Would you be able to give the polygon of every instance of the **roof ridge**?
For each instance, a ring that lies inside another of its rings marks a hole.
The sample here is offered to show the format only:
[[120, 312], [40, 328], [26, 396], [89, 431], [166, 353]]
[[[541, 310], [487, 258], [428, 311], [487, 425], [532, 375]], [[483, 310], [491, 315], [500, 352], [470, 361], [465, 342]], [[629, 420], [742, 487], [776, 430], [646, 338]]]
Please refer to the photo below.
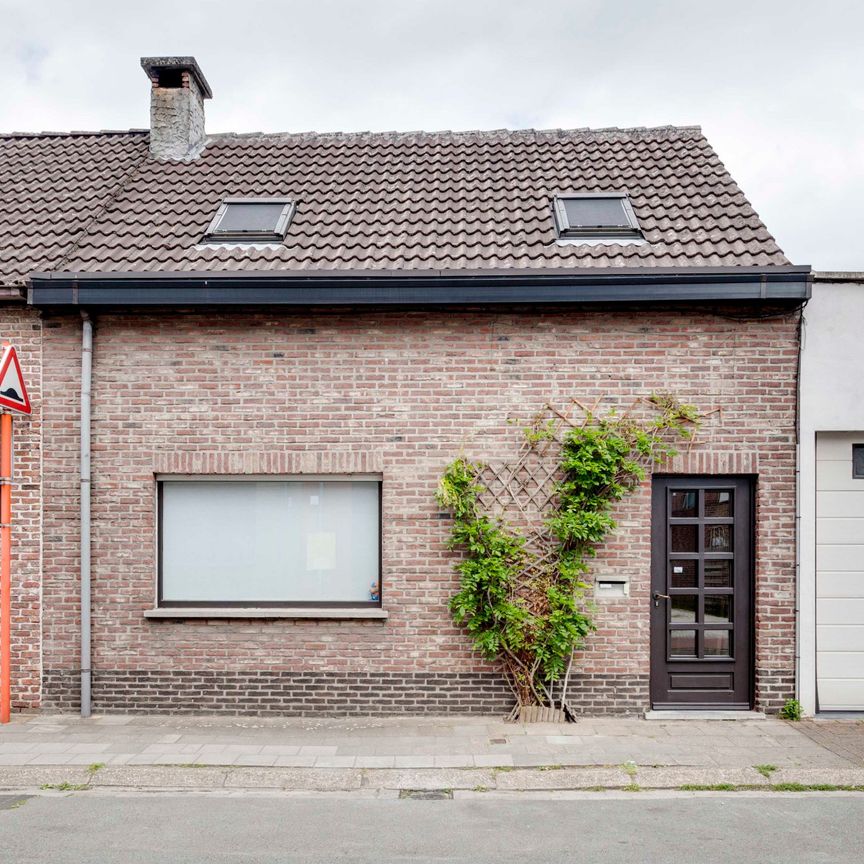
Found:
[[547, 128], [543, 129], [527, 128], [514, 129], [508, 128], [453, 130], [393, 130], [377, 131], [371, 130], [318, 132], [313, 130], [297, 132], [271, 132], [265, 131], [208, 133], [207, 140], [256, 138], [305, 139], [334, 139], [355, 138], [408, 139], [420, 137], [474, 137], [491, 138], [531, 136], [558, 137], [655, 134], [660, 133], [681, 133], [702, 135], [702, 127], [698, 125], [675, 125], [668, 124], [655, 126]]
[[[607, 127], [510, 128], [504, 127], [490, 129], [394, 130], [367, 130], [322, 132], [310, 130], [296, 132], [282, 131], [217, 132], [208, 134], [206, 139], [239, 138], [335, 138], [360, 137], [400, 138], [448, 136], [461, 137], [477, 136], [481, 137], [520, 136], [551, 136], [564, 137], [584, 135], [675, 133], [702, 133], [702, 127], [697, 124], [678, 125], [664, 124], [655, 126]], [[22, 131], [0, 132], [0, 139], [23, 138], [48, 138], [114, 136], [119, 135], [147, 135], [150, 130], [146, 128], [54, 131]]]
[[137, 134], [148, 135], [150, 130], [145, 128], [129, 128], [131, 129], [101, 130], [44, 131], [30, 132], [19, 131], [5, 132], [0, 132], [0, 139], [29, 138], [52, 138], [109, 136]]

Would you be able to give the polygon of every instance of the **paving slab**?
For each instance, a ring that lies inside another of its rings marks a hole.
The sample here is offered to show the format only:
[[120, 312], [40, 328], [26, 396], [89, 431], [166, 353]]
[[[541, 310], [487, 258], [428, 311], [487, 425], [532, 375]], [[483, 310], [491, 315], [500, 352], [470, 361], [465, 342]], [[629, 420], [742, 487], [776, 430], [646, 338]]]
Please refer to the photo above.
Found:
[[106, 754], [103, 752], [95, 753], [82, 753], [71, 756], [66, 763], [68, 765], [82, 765], [87, 766], [106, 763]]
[[434, 757], [431, 755], [397, 755], [394, 760], [394, 766], [397, 768], [430, 768], [434, 767]]
[[232, 764], [235, 766], [244, 766], [271, 767], [275, 766], [278, 757], [274, 755], [268, 755], [267, 754], [244, 754], [237, 757]]
[[315, 758], [314, 766], [317, 768], [351, 768], [355, 767], [357, 756], [346, 756], [334, 755], [332, 756], [319, 756]]
[[72, 756], [56, 753], [40, 754], [35, 755], [26, 754], [28, 758], [23, 759], [21, 764], [32, 765], [61, 765], [68, 764], [71, 760]]
[[104, 760], [106, 764], [113, 765], [123, 765], [128, 764], [131, 759], [136, 755], [132, 753], [115, 753]]
[[275, 763], [275, 767], [305, 767], [310, 768], [314, 766], [315, 762], [318, 757], [311, 755], [298, 755], [294, 756], [285, 756], [277, 757]]
[[[468, 755], [436, 755], [434, 758], [434, 768], [469, 768], [476, 767], [474, 756]], [[394, 767], [392, 766], [376, 766], [370, 765], [365, 767]], [[358, 759], [358, 767], [361, 767], [359, 761]]]
[[11, 741], [11, 740], [0, 743], [0, 755], [25, 752], [33, 750], [39, 746], [36, 742], [29, 742]]
[[477, 767], [513, 767], [514, 764], [512, 755], [504, 753], [499, 754], [473, 754], [473, 761]]
[[43, 741], [38, 742], [37, 752], [41, 755], [56, 754], [58, 755], [72, 752], [72, 745], [67, 742]]
[[260, 751], [261, 755], [288, 756], [298, 755], [300, 751], [299, 745], [263, 745]]
[[0, 754], [0, 766], [8, 765], [15, 766], [19, 766], [23, 764], [26, 764], [27, 760], [23, 758], [21, 752], [15, 753]]

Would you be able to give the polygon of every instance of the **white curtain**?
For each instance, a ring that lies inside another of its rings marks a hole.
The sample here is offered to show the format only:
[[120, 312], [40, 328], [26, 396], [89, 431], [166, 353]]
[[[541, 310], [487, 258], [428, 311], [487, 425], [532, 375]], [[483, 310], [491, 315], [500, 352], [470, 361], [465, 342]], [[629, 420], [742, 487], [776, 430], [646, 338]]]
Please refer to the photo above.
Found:
[[379, 484], [374, 481], [171, 481], [162, 482], [162, 600], [218, 602], [305, 601], [371, 602], [378, 589], [379, 559]]

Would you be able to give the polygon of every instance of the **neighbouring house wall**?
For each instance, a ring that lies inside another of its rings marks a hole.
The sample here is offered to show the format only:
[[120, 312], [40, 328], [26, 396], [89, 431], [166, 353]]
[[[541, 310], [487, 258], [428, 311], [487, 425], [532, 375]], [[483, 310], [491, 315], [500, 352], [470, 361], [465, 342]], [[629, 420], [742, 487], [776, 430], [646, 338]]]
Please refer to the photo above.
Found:
[[[435, 506], [434, 489], [443, 467], [463, 449], [472, 457], [495, 460], [519, 440], [507, 418], [526, 418], [549, 402], [563, 407], [571, 397], [621, 408], [654, 391], [669, 391], [711, 413], [696, 445], [670, 468], [687, 473], [757, 473], [756, 600], [756, 690], [758, 707], [775, 711], [794, 691], [794, 498], [797, 312], [762, 320], [737, 320], [703, 311], [646, 308], [620, 311], [253, 313], [100, 314], [95, 316], [93, 423], [93, 568], [94, 710], [374, 713], [408, 711], [500, 711], [509, 705], [509, 693], [495, 670], [472, 654], [465, 634], [450, 621], [447, 604], [455, 589], [454, 554], [444, 548], [450, 525]], [[380, 471], [383, 475], [383, 598], [389, 621], [234, 620], [152, 621], [143, 617], [155, 597], [155, 473], [282, 473], [328, 471]], [[81, 322], [77, 317], [55, 314], [44, 317], [45, 536], [44, 569], [44, 707], [71, 710], [77, 705], [78, 422]], [[650, 486], [648, 482], [618, 507], [619, 530], [596, 560], [595, 575], [627, 574], [631, 596], [599, 603], [599, 632], [591, 640], [572, 689], [572, 702], [588, 713], [634, 713], [648, 706], [650, 545]]]
[[39, 707], [41, 676], [41, 561], [42, 539], [41, 506], [42, 416], [41, 355], [41, 323], [38, 313], [19, 304], [0, 305], [0, 339], [9, 341], [16, 349], [32, 407], [31, 416], [13, 415], [12, 560], [11, 692], [13, 710], [32, 710]]
[[800, 539], [799, 615], [800, 641], [799, 698], [805, 711], [810, 714], [816, 710], [816, 438], [818, 432], [864, 432], [864, 376], [860, 373], [864, 362], [861, 328], [864, 319], [864, 279], [857, 282], [830, 282], [817, 279], [813, 286], [812, 298], [805, 309], [802, 344], [800, 415]]

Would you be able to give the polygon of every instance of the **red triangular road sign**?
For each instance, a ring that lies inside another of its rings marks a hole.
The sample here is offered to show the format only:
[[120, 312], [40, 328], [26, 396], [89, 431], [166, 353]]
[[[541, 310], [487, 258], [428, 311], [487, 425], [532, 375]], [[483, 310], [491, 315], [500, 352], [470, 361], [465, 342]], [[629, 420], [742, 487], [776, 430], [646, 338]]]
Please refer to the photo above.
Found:
[[6, 345], [0, 358], [0, 408], [4, 408], [29, 415], [31, 411], [31, 406], [22, 375], [20, 366], [14, 346]]

